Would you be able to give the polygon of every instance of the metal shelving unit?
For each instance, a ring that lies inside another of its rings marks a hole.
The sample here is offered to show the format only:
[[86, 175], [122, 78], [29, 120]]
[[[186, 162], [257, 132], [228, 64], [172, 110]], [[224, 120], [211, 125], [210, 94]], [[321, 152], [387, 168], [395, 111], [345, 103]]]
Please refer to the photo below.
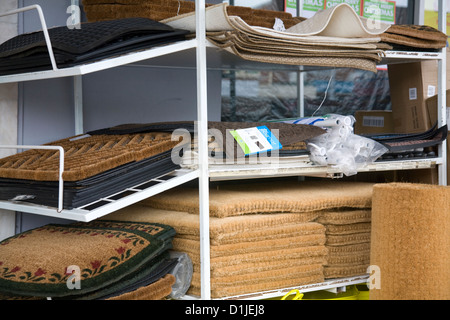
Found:
[[[161, 64], [161, 60], [174, 59], [175, 63], [161, 66], [170, 67], [181, 65], [195, 68], [197, 72], [197, 109], [199, 158], [197, 167], [193, 169], [182, 169], [135, 186], [80, 208], [68, 210], [10, 201], [0, 201], [0, 208], [9, 210], [80, 221], [91, 221], [98, 218], [186, 182], [198, 179], [199, 183], [200, 229], [201, 281], [201, 299], [211, 299], [210, 288], [209, 215], [209, 180], [233, 179], [290, 176], [314, 176], [339, 177], [341, 173], [330, 167], [317, 166], [310, 163], [295, 165], [281, 165], [275, 168], [262, 165], [237, 167], [229, 166], [216, 167], [208, 165], [207, 92], [207, 68], [276, 68], [276, 65], [265, 64], [243, 61], [230, 54], [219, 50], [205, 39], [205, 0], [196, 0], [196, 20], [197, 26], [195, 39], [174, 43], [74, 67], [59, 69], [54, 65], [52, 70], [4, 76], [0, 76], [0, 83], [22, 82], [65, 77], [75, 77], [78, 81], [74, 88], [77, 133], [82, 133], [81, 76], [91, 73], [126, 65], [144, 65]], [[440, 52], [404, 52], [394, 51], [388, 52], [382, 63], [397, 63], [428, 59], [439, 60], [438, 103], [438, 123], [440, 127], [446, 124], [445, 110], [446, 104], [445, 86], [446, 80], [446, 56], [445, 49]], [[439, 166], [439, 184], [446, 184], [447, 159], [446, 148], [441, 146], [437, 158], [411, 160], [378, 162], [359, 169], [360, 172], [432, 168]], [[302, 291], [312, 291], [338, 287], [365, 282], [368, 277], [362, 276], [352, 278], [331, 280], [323, 283], [294, 287]], [[283, 289], [232, 297], [228, 297], [223, 299], [258, 299], [279, 296], [288, 292], [294, 288]], [[445, 3], [440, 3], [440, 29], [445, 31]], [[44, 22], [42, 10], [37, 6], [33, 6], [6, 13], [11, 14], [36, 9]], [[306, 70], [298, 66], [280, 66], [292, 70]], [[50, 40], [46, 39], [50, 48]]]

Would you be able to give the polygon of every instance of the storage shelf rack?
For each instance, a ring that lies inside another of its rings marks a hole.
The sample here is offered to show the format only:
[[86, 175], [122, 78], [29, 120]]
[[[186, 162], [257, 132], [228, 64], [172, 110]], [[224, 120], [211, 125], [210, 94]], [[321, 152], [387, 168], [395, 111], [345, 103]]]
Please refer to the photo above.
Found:
[[[207, 130], [207, 85], [206, 72], [207, 68], [271, 68], [297, 70], [309, 70], [296, 66], [280, 66], [243, 61], [230, 54], [219, 50], [205, 39], [205, 0], [196, 0], [196, 20], [197, 26], [195, 39], [175, 43], [69, 68], [19, 74], [0, 76], [0, 83], [9, 83], [68, 77], [75, 77], [78, 81], [74, 88], [76, 119], [76, 135], [82, 132], [81, 76], [91, 73], [127, 65], [137, 65], [150, 63], [160, 64], [159, 59], [165, 60], [182, 57], [183, 67], [194, 67], [197, 72], [197, 112], [199, 147], [199, 167], [193, 170], [178, 170], [171, 174], [147, 182], [156, 184], [149, 187], [135, 186], [123, 191], [126, 195], [122, 197], [117, 194], [98, 201], [106, 204], [100, 205], [92, 204], [95, 208], [88, 211], [87, 207], [58, 211], [58, 209], [9, 201], [0, 201], [1, 209], [51, 216], [80, 221], [90, 221], [186, 182], [198, 179], [199, 183], [200, 231], [201, 283], [201, 299], [210, 299], [209, 230], [209, 195], [208, 188], [210, 179], [227, 179], [254, 178], [263, 176], [306, 175], [323, 175], [332, 177], [341, 174], [332, 168], [311, 165], [281, 168], [275, 174], [268, 172], [267, 168], [250, 168], [238, 169], [234, 168], [216, 169], [208, 167]], [[439, 67], [438, 82], [438, 123], [440, 127], [446, 124], [445, 111], [446, 56], [445, 49], [440, 52], [412, 52], [388, 51], [381, 64], [398, 63], [428, 59], [438, 60]], [[360, 171], [378, 171], [412, 169], [439, 167], [439, 184], [446, 184], [447, 158], [446, 149], [440, 145], [438, 157], [429, 159], [394, 161], [375, 163], [360, 169]], [[294, 287], [303, 291], [319, 290], [365, 282], [366, 276], [332, 280], [323, 283]], [[232, 297], [226, 299], [247, 299], [274, 297], [294, 288], [287, 288], [279, 290]], [[446, 31], [445, 3], [439, 2], [439, 30]], [[173, 67], [177, 64], [163, 65], [165, 67]], [[184, 57], [188, 57], [189, 63], [185, 64]]]

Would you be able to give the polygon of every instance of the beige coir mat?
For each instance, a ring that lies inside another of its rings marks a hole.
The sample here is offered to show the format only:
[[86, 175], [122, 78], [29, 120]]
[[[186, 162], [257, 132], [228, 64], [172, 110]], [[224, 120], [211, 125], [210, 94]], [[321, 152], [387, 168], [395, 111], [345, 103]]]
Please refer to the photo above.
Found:
[[[258, 241], [304, 235], [315, 234], [317, 229], [322, 229], [315, 224], [304, 224], [317, 218], [318, 212], [306, 212], [299, 214], [275, 214], [277, 213], [240, 216], [229, 217], [225, 219], [214, 217], [210, 217], [210, 236], [211, 244], [215, 245], [224, 244], [233, 244], [248, 241]], [[143, 222], [147, 222], [151, 221], [166, 224], [174, 228], [177, 238], [194, 239], [199, 239], [200, 233], [200, 225], [198, 216], [181, 211], [157, 209], [142, 205], [142, 202], [119, 210], [110, 214], [105, 217], [106, 220], [119, 220], [126, 219], [130, 221]]]
[[[171, 133], [150, 132], [146, 133], [115, 135], [80, 135], [59, 140], [48, 143], [42, 146], [61, 146], [64, 150], [64, 168], [63, 177], [64, 181], [79, 181], [125, 164], [146, 159], [171, 150], [179, 142], [171, 141]], [[23, 179], [41, 181], [58, 181], [59, 173], [59, 151], [53, 150], [38, 150], [32, 149], [0, 159], [0, 178]]]
[[175, 284], [176, 280], [175, 276], [171, 274], [167, 274], [155, 282], [137, 289], [133, 291], [114, 296], [105, 300], [163, 300], [171, 294], [172, 290], [172, 286]]
[[379, 267], [378, 281], [372, 284], [374, 288], [370, 292], [370, 299], [379, 300], [394, 299], [417, 300], [421, 299], [432, 300], [450, 300], [450, 187], [445, 186], [403, 183], [391, 183], [374, 185], [373, 196], [372, 219], [371, 264]]
[[[373, 183], [357, 182], [350, 182], [331, 180], [297, 181], [293, 180], [283, 180], [267, 183], [241, 183], [225, 184], [210, 188], [210, 217], [225, 217], [259, 213], [303, 213], [345, 207], [362, 209], [371, 207]], [[145, 200], [140, 203], [153, 207], [168, 210], [181, 210], [196, 214], [199, 212], [198, 202], [198, 188], [178, 187]]]
[[[311, 221], [317, 218], [317, 213], [308, 213], [294, 214], [278, 213], [251, 215], [245, 215], [222, 218], [210, 217], [210, 249], [211, 291], [214, 298], [247, 293], [259, 290], [267, 290], [280, 288], [292, 284], [303, 284], [323, 281], [323, 265], [326, 261], [327, 251], [324, 245], [325, 241], [325, 226]], [[138, 204], [118, 211], [107, 216], [106, 219], [128, 219], [134, 221], [162, 221], [174, 227], [177, 233], [173, 240], [173, 250], [188, 253], [193, 263], [193, 278], [188, 294], [198, 295], [200, 291], [200, 257], [199, 224], [198, 216], [184, 212], [170, 211], [152, 208]]]

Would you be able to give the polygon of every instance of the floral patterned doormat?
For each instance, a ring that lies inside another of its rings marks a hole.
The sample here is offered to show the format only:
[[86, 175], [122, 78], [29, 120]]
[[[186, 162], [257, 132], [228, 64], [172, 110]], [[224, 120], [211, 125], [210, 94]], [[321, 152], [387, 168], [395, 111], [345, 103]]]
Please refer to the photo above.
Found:
[[66, 225], [51, 224], [21, 233], [0, 242], [0, 294], [9, 295], [25, 296], [67, 298], [91, 294], [99, 290], [116, 285], [119, 281], [128, 280], [135, 275], [145, 275], [141, 268], [145, 266], [154, 272], [154, 267], [149, 261], [161, 262], [165, 259], [157, 259], [172, 247], [172, 239], [175, 233], [174, 229], [168, 225], [138, 222], [106, 221], [94, 222], [87, 223], [77, 223]]

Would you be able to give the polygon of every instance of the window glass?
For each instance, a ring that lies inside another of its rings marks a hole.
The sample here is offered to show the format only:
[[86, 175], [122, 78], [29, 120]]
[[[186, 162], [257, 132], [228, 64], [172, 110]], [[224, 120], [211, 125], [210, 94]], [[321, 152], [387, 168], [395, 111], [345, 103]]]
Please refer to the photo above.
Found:
[[[345, 115], [353, 115], [356, 110], [391, 110], [388, 77], [386, 67], [380, 66], [377, 73], [355, 69], [339, 68], [333, 70], [317, 68], [321, 70], [302, 72], [297, 71], [255, 70], [224, 70], [222, 85], [222, 121], [258, 121], [289, 118], [334, 113]], [[264, 0], [229, 0], [230, 5], [235, 5], [292, 12], [295, 17], [297, 10], [295, 6], [297, 1], [293, 1], [295, 8], [289, 0], [284, 1]], [[414, 1], [408, 0], [389, 1], [395, 4], [395, 23], [400, 24], [413, 24], [413, 7]], [[361, 1], [350, 0], [344, 1], [335, 1], [353, 3]], [[306, 5], [307, 1], [299, 1], [300, 5]], [[325, 2], [320, 0], [314, 3]]]

